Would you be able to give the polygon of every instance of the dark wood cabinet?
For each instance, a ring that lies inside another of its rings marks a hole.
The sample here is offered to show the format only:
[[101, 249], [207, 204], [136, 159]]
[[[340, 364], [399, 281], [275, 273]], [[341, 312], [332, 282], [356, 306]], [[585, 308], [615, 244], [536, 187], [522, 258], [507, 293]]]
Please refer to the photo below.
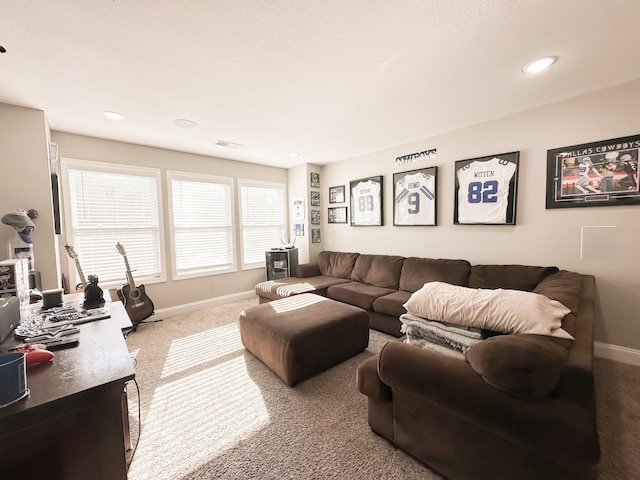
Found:
[[[127, 382], [136, 376], [121, 329], [132, 326], [121, 302], [107, 304], [112, 317], [80, 325], [79, 343], [76, 347], [56, 351], [54, 361], [27, 366], [27, 387], [30, 392], [29, 397], [0, 410], [0, 480], [54, 479], [75, 480], [97, 479], [110, 480], [127, 479], [127, 473], [125, 433], [128, 429], [123, 396]], [[1, 350], [6, 351], [11, 345], [5, 340]]]

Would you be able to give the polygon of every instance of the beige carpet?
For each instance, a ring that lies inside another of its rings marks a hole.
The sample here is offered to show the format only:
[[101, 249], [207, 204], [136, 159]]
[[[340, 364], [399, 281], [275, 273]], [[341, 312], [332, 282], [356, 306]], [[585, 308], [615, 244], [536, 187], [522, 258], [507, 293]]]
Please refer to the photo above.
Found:
[[[162, 322], [142, 325], [127, 337], [128, 348], [136, 360], [136, 375], [140, 390], [140, 413], [135, 386], [128, 387], [133, 445], [142, 432], [129, 471], [129, 480], [235, 479], [415, 479], [428, 480], [441, 478], [370, 431], [366, 419], [366, 398], [355, 389], [355, 372], [358, 364], [378, 351], [390, 337], [371, 330], [369, 349], [355, 357], [293, 388], [288, 387], [265, 366], [242, 347], [237, 326], [238, 312], [255, 304], [258, 300], [247, 300], [167, 318]], [[603, 452], [600, 479], [640, 479], [640, 410], [637, 401], [640, 397], [640, 368], [598, 359], [596, 367], [600, 432]], [[138, 412], [141, 418], [141, 431], [138, 422]]]

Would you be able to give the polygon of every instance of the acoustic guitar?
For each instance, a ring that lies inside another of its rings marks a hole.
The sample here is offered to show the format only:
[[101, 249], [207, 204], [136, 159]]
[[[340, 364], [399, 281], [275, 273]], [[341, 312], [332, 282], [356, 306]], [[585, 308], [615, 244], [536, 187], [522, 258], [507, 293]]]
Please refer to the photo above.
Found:
[[124, 247], [118, 242], [116, 245], [117, 250], [123, 257], [126, 269], [127, 284], [117, 291], [118, 298], [122, 301], [133, 325], [132, 331], [136, 330], [139, 324], [149, 317], [154, 314], [154, 305], [150, 298], [146, 294], [144, 285], [136, 286], [132, 274]]
[[75, 288], [76, 291], [82, 291], [86, 288], [87, 284], [84, 274], [79, 261], [79, 257], [75, 251], [74, 247], [68, 244], [65, 244], [65, 248], [67, 252], [68, 256], [74, 260], [78, 275], [81, 283], [77, 284]]

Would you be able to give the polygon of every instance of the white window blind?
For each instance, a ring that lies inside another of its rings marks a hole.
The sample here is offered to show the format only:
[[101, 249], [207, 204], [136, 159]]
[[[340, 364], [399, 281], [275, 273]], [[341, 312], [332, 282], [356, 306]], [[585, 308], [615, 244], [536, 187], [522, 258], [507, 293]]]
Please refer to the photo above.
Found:
[[243, 268], [249, 268], [264, 266], [265, 260], [265, 251], [280, 245], [285, 236], [285, 185], [245, 180], [239, 180], [240, 189], [242, 236]]
[[[161, 234], [160, 172], [155, 169], [139, 168], [96, 162], [62, 159], [63, 173], [67, 239], [75, 250], [86, 278], [90, 274], [99, 275], [100, 285], [112, 286], [126, 284], [126, 270], [123, 257], [116, 249], [116, 243], [122, 243], [137, 285], [152, 280], [163, 280], [165, 276]], [[76, 270], [71, 268], [70, 275], [79, 282]]]
[[174, 278], [182, 278], [235, 271], [233, 211], [233, 179], [227, 178], [167, 171], [171, 202], [172, 220], [173, 274]]

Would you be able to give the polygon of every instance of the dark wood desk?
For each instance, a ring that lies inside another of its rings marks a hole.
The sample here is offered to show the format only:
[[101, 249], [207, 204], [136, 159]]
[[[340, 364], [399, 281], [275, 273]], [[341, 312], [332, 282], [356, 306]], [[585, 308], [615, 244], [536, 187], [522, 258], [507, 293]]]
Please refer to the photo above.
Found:
[[[27, 366], [27, 386], [30, 391], [29, 397], [0, 410], [0, 480], [50, 479], [79, 480], [97, 479], [116, 480], [127, 478], [125, 443], [125, 427], [123, 423], [123, 393], [126, 383], [134, 378], [135, 374], [121, 329], [132, 326], [128, 316], [120, 301], [107, 304], [112, 317], [80, 325], [79, 343], [77, 347], [56, 351], [53, 362]], [[5, 340], [1, 350], [5, 351], [13, 345]]]

